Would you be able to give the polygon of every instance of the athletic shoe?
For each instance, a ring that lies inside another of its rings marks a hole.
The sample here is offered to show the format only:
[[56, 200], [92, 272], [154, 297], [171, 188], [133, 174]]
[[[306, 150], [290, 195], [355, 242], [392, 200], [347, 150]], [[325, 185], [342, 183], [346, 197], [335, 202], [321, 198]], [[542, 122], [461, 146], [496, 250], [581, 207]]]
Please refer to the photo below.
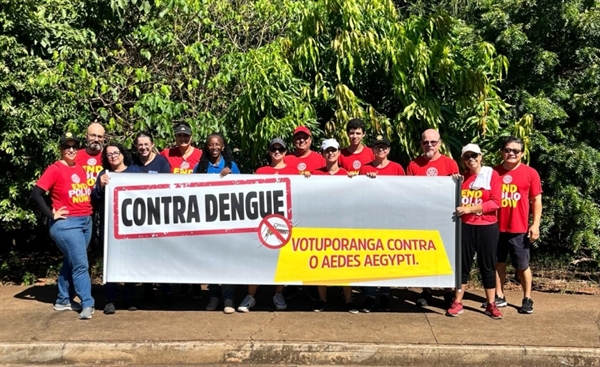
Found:
[[72, 302], [74, 303], [60, 304], [54, 304], [53, 308], [57, 311], [64, 311], [69, 310], [76, 311], [80, 311], [82, 310], [82, 306], [78, 303], [76, 302]]
[[287, 309], [287, 304], [282, 293], [276, 293], [273, 297], [273, 303], [277, 311], [282, 311]]
[[[495, 303], [497, 307], [506, 307], [507, 305], [506, 297], [498, 297], [496, 294], [495, 299]], [[488, 302], [487, 304], [487, 301], [482, 303], [481, 308], [487, 308]]]
[[530, 314], [534, 313], [533, 312], [533, 300], [530, 298], [527, 297], [523, 299], [521, 308], [519, 309], [519, 313]]
[[95, 311], [93, 307], [84, 307], [79, 315], [79, 319], [85, 320], [90, 319], [91, 319], [93, 314]]
[[379, 304], [380, 304], [379, 310], [385, 312], [390, 311], [390, 303], [389, 296], [385, 295], [381, 295]]
[[285, 286], [285, 287], [282, 293], [283, 295], [285, 300], [289, 300], [295, 296], [298, 292], [298, 286], [293, 285], [291, 286]]
[[327, 303], [324, 301], [318, 301], [313, 309], [313, 311], [318, 312], [324, 311], [327, 306]]
[[349, 313], [354, 314], [358, 314], [359, 312], [358, 308], [356, 307], [354, 303], [350, 302], [349, 302], [347, 303], [346, 304], [346, 308]]
[[485, 314], [489, 316], [493, 319], [501, 319], [503, 318], [503, 314], [502, 313], [498, 308], [495, 303], [491, 303], [493, 304], [488, 304], [488, 306], [486, 308]]
[[220, 301], [218, 297], [211, 297], [207, 306], [206, 305], [206, 310], [209, 311], [214, 311], [218, 308]]
[[134, 302], [128, 301], [130, 302], [126, 302], [126, 307], [128, 311], [137, 311], [138, 309]]
[[116, 310], [114, 303], [110, 302], [108, 303], [106, 303], [106, 304], [103, 311], [104, 314], [109, 315], [115, 314]]
[[446, 314], [448, 316], [456, 317], [463, 313], [463, 307], [462, 303], [461, 303], [454, 301], [447, 311]]
[[428, 304], [432, 302], [432, 294], [429, 292], [424, 290], [420, 293], [419, 297], [416, 302], [416, 305], [420, 307], [424, 307], [428, 306]]
[[247, 295], [243, 300], [237, 310], [238, 312], [242, 312], [244, 313], [248, 312], [255, 306], [256, 302], [254, 297], [250, 295]]
[[454, 302], [455, 294], [452, 292], [445, 292], [443, 297], [444, 299], [446, 309], [450, 308], [453, 302]]
[[368, 313], [372, 311], [375, 305], [375, 298], [371, 297], [365, 297], [365, 299], [362, 306], [360, 310], [363, 312]]
[[224, 302], [224, 308], [223, 312], [226, 314], [231, 314], [235, 313], [236, 310], [235, 309], [234, 301], [230, 299], [226, 299]]

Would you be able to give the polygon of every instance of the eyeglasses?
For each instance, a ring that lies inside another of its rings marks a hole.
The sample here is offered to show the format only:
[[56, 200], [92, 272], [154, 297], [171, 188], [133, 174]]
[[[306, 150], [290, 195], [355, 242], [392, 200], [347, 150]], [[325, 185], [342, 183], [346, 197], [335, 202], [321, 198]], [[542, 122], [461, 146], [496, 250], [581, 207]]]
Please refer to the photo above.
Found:
[[104, 139], [104, 135], [92, 134], [87, 134], [87, 137], [91, 139], [96, 139], [100, 140]]
[[520, 154], [523, 151], [519, 149], [504, 148], [503, 151], [504, 153], [508, 154], [512, 153], [516, 155]]
[[122, 153], [119, 151], [116, 152], [108, 153], [106, 155], [108, 158], [117, 157], [121, 155]]
[[324, 152], [325, 154], [329, 154], [334, 153], [338, 151], [338, 149], [334, 148], [327, 148]]
[[465, 161], [467, 161], [471, 159], [478, 159], [476, 158], [480, 155], [476, 153], [469, 153], [471, 154], [466, 154], [462, 156], [462, 159]]
[[64, 150], [69, 150], [71, 149], [75, 151], [79, 149], [78, 145], [64, 145], [60, 148]]
[[439, 140], [435, 141], [434, 140], [430, 141], [422, 141], [421, 144], [425, 146], [431, 145], [432, 146], [436, 146], [439, 142]]
[[286, 151], [286, 149], [282, 147], [270, 147], [269, 150], [270, 151], [274, 153], [277, 152], [282, 153]]

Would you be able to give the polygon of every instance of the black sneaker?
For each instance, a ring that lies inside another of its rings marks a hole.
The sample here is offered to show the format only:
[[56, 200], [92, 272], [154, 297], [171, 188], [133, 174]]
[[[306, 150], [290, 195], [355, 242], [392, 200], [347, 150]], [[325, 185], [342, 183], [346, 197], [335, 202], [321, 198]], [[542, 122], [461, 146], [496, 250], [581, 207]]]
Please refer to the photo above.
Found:
[[444, 298], [445, 306], [446, 306], [445, 309], [446, 309], [450, 308], [454, 301], [455, 295], [453, 292], [445, 292], [443, 298]]
[[126, 301], [125, 306], [128, 311], [137, 311], [138, 309], [136, 305], [135, 306], [135, 302], [131, 301]]
[[379, 310], [383, 312], [391, 311], [390, 310], [390, 303], [389, 296], [385, 295], [381, 295], [380, 298], [380, 305]]
[[358, 308], [352, 302], [348, 302], [347, 304], [346, 302], [346, 308], [349, 313], [354, 314], [358, 314], [359, 312]]
[[375, 298], [371, 297], [365, 297], [365, 299], [361, 308], [361, 311], [367, 313], [371, 312], [373, 309], [375, 305]]
[[420, 307], [424, 307], [428, 306], [428, 304], [432, 302], [432, 295], [430, 292], [423, 290], [419, 296], [419, 297], [416, 302], [416, 305]]
[[313, 311], [318, 312], [324, 311], [327, 306], [327, 303], [324, 301], [318, 301], [313, 309]]
[[530, 314], [534, 313], [533, 312], [533, 300], [530, 298], [527, 297], [523, 299], [521, 308], [519, 309], [519, 313]]
[[106, 303], [106, 304], [103, 311], [104, 314], [109, 315], [115, 314], [116, 310], [114, 303], [110, 302], [108, 303]]
[[298, 292], [298, 286], [291, 285], [293, 286], [285, 286], [285, 287], [282, 293], [283, 295], [285, 300], [289, 300], [293, 298]]
[[[498, 297], [496, 294], [495, 299], [496, 306], [499, 308], [502, 307], [506, 307], [507, 305], [506, 297]], [[481, 304], [481, 308], [487, 308], [487, 301]]]

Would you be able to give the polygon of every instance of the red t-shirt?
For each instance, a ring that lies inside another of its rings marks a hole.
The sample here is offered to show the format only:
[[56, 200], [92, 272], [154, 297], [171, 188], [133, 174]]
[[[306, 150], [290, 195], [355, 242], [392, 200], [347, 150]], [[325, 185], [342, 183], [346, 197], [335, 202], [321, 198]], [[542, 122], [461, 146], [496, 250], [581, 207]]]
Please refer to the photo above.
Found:
[[481, 189], [474, 190], [471, 187], [477, 176], [469, 173], [465, 174], [461, 190], [461, 200], [462, 206], [474, 206], [480, 204], [483, 206], [483, 214], [479, 215], [475, 214], [465, 214], [460, 217], [463, 223], [474, 225], [489, 225], [497, 222], [497, 211], [500, 206], [501, 194], [501, 181], [497, 172], [493, 170], [490, 184], [491, 190]]
[[365, 147], [358, 153], [353, 153], [348, 150], [348, 148], [344, 148], [341, 152], [339, 159], [338, 159], [340, 167], [355, 175], [359, 174], [361, 167], [366, 164], [372, 162], [375, 158], [371, 148]]
[[[326, 169], [326, 167], [322, 167], [318, 169], [311, 171], [311, 174], [314, 175], [331, 175]], [[348, 176], [348, 171], [345, 169], [344, 168], [340, 168], [336, 173], [332, 175]]]
[[493, 168], [499, 174], [502, 184], [502, 194], [501, 207], [498, 214], [499, 227], [500, 232], [517, 233], [527, 233], [529, 224], [530, 199], [542, 193], [541, 181], [538, 172], [534, 169], [524, 164], [521, 164], [509, 172], [500, 165]]
[[313, 151], [311, 151], [309, 155], [305, 157], [299, 158], [292, 154], [285, 156], [284, 161], [285, 164], [292, 167], [296, 167], [298, 174], [302, 174], [306, 171], [310, 172], [326, 165], [325, 159], [319, 154]]
[[69, 212], [66, 216], [87, 216], [92, 214], [92, 209], [90, 197], [91, 191], [86, 182], [86, 173], [80, 165], [68, 166], [58, 161], [48, 167], [44, 172], [36, 184], [45, 191], [49, 191], [52, 203], [52, 207], [57, 210], [65, 206]]
[[285, 167], [278, 169], [274, 168], [270, 166], [265, 166], [258, 168], [255, 172], [255, 174], [271, 174], [292, 175], [296, 175], [298, 174], [298, 170], [292, 166], [286, 165]]
[[460, 173], [457, 163], [452, 159], [443, 155], [434, 161], [426, 159], [423, 155], [418, 157], [409, 163], [407, 167], [407, 175], [416, 176], [447, 176]]
[[96, 180], [99, 174], [103, 169], [102, 162], [102, 151], [95, 155], [91, 155], [84, 149], [80, 149], [77, 153], [75, 160], [75, 164], [82, 166], [86, 174], [86, 182], [89, 187], [92, 188], [94, 187]]
[[360, 169], [360, 174], [363, 175], [370, 172], [377, 172], [377, 175], [396, 175], [401, 176], [405, 175], [405, 172], [401, 165], [395, 162], [389, 161], [388, 165], [382, 168], [378, 168], [373, 165], [373, 162], [363, 165]]
[[164, 149], [160, 154], [165, 157], [168, 161], [171, 169], [171, 173], [180, 174], [189, 174], [193, 173], [193, 169], [199, 162], [202, 155], [202, 151], [194, 147], [191, 155], [184, 159], [178, 147]]

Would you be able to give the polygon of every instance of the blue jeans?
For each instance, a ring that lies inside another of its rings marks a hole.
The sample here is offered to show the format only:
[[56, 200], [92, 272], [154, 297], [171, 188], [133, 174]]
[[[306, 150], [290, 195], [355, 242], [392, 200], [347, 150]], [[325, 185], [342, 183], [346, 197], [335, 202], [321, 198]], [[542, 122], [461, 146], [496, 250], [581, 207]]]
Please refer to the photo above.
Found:
[[364, 292], [365, 290], [365, 296], [375, 298], [379, 292], [380, 295], [389, 296], [391, 291], [390, 287], [379, 287], [379, 290], [378, 287], [365, 287]]
[[87, 253], [87, 248], [92, 235], [92, 220], [90, 215], [83, 217], [67, 217], [67, 219], [53, 220], [49, 221], [49, 232], [52, 239], [53, 239], [64, 256], [63, 262], [58, 281], [58, 296], [56, 302], [58, 304], [67, 304], [71, 302], [72, 296], [69, 291], [70, 288], [74, 289], [75, 294], [80, 298], [82, 307], [94, 307], [94, 301], [91, 294], [91, 283]]
[[223, 300], [232, 300], [234, 299], [235, 287], [234, 285], [223, 285], [209, 284], [208, 287], [209, 293], [211, 298], [214, 297], [219, 297], [222, 293]]

